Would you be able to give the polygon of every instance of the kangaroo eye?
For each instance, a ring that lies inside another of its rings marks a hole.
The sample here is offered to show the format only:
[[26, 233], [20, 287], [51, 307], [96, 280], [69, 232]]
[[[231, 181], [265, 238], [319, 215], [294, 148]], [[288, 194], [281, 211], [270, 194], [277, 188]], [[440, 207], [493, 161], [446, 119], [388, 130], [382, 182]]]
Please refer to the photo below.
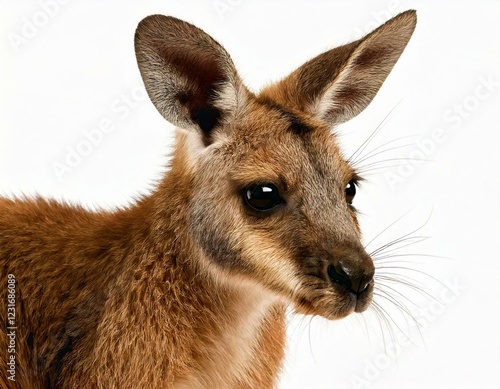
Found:
[[280, 196], [278, 188], [272, 183], [266, 183], [268, 184], [256, 185], [251, 187], [245, 190], [244, 197], [246, 204], [251, 208], [258, 211], [267, 211], [275, 207], [279, 204], [284, 202]]
[[352, 202], [356, 194], [356, 185], [354, 180], [350, 180], [346, 186], [345, 189], [346, 201], [350, 204], [352, 204]]

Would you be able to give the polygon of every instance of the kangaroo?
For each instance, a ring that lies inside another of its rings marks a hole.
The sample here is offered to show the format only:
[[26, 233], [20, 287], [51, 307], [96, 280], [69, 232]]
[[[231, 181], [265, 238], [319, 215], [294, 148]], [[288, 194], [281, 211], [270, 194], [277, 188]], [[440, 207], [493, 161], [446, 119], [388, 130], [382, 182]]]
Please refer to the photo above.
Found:
[[353, 202], [360, 177], [343, 156], [331, 128], [356, 116], [371, 102], [408, 43], [416, 24], [416, 13], [412, 10], [400, 14], [363, 38], [318, 55], [280, 81], [264, 88], [258, 95], [251, 92], [243, 84], [227, 51], [203, 31], [184, 21], [161, 15], [148, 16], [137, 25], [135, 47], [139, 69], [150, 99], [162, 116], [177, 127], [169, 170], [150, 195], [143, 197], [130, 206], [112, 211], [94, 211], [45, 198], [0, 198], [0, 254], [2, 292], [0, 318], [5, 325], [0, 338], [1, 359], [0, 384], [1, 388], [211, 388], [272, 388], [276, 383], [284, 355], [285, 335], [285, 307], [290, 305], [298, 312], [334, 320], [365, 311], [372, 301], [374, 264], [364, 248]]

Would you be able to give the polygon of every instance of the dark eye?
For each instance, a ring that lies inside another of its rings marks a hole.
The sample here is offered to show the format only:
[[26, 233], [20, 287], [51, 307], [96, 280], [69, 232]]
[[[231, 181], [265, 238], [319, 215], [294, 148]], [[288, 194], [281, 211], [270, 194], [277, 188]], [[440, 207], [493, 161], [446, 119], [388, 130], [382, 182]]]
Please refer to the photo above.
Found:
[[244, 194], [244, 198], [247, 205], [251, 208], [258, 211], [266, 211], [271, 209], [275, 207], [279, 204], [284, 202], [280, 196], [278, 188], [272, 183], [268, 183], [266, 184], [256, 185], [252, 186], [245, 190]]
[[350, 204], [352, 204], [352, 202], [356, 194], [356, 185], [354, 180], [350, 180], [346, 186], [345, 189], [346, 201]]

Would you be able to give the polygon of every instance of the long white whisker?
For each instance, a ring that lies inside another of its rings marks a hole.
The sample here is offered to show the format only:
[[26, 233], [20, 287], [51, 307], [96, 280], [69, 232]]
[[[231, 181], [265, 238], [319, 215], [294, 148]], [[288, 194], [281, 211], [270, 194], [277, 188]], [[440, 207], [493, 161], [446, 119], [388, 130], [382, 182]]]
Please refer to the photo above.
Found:
[[394, 150], [400, 149], [402, 148], [414, 146], [414, 143], [401, 145], [396, 146], [380, 150], [383, 146], [387, 146], [387, 145], [392, 142], [387, 142], [387, 143], [372, 150], [360, 159], [350, 164], [355, 168], [361, 163], [377, 156], [384, 153]]
[[395, 104], [395, 105], [384, 118], [381, 122], [372, 133], [358, 148], [347, 160], [352, 161], [358, 153], [362, 153], [370, 143], [373, 139], [382, 129], [384, 125], [388, 122], [391, 115], [395, 110], [398, 106], [402, 100]]
[[409, 211], [397, 219], [388, 226], [385, 228], [373, 238], [365, 245], [363, 246], [366, 248], [376, 239], [385, 232], [398, 222], [403, 218], [408, 215], [411, 211]]

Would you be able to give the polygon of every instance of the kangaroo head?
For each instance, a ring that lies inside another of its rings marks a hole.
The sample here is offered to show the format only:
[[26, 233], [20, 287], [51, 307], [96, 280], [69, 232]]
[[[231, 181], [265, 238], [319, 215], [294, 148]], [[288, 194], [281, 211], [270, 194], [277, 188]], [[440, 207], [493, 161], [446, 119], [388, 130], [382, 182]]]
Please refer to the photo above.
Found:
[[298, 311], [334, 319], [365, 310], [370, 303], [373, 289], [374, 264], [360, 241], [360, 232], [353, 203], [359, 176], [343, 157], [331, 128], [359, 114], [375, 96], [408, 42], [416, 24], [415, 11], [407, 11], [389, 21], [362, 39], [328, 51], [309, 61], [281, 81], [266, 88], [256, 96], [243, 85], [227, 52], [207, 34], [193, 25], [171, 17], [152, 15], [140, 22], [135, 38], [137, 60], [149, 96], [160, 113], [178, 128], [173, 164], [189, 181], [185, 212], [190, 238], [199, 250], [203, 263], [214, 273], [236, 282], [250, 281], [293, 303]]

